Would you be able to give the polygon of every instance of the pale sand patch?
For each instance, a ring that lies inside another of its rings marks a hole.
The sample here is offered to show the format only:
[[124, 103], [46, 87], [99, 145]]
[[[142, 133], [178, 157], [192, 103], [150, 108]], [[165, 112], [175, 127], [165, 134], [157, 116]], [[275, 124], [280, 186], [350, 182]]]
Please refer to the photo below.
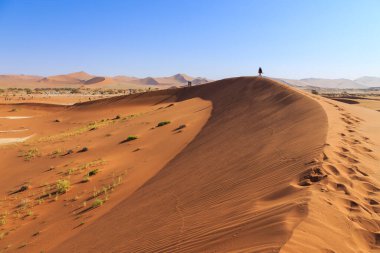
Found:
[[28, 129], [21, 129], [17, 130], [8, 130], [0, 131], [0, 133], [9, 133], [22, 132], [30, 130]]
[[0, 117], [0, 119], [12, 119], [10, 120], [22, 119], [33, 118], [30, 116], [3, 116], [5, 117]]
[[20, 138], [0, 138], [0, 145], [11, 144], [16, 143], [20, 143], [25, 141], [32, 137], [34, 135], [31, 135], [26, 137]]

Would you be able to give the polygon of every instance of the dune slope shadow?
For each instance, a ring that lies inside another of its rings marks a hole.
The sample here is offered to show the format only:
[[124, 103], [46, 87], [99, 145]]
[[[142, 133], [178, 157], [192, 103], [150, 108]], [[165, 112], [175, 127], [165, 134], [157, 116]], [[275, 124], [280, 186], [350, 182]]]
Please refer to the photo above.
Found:
[[60, 244], [51, 252], [226, 252], [230, 251], [253, 252], [277, 252], [290, 236], [293, 229], [307, 214], [308, 191], [292, 182], [306, 171], [309, 164], [320, 155], [326, 136], [327, 127], [326, 116], [321, 106], [311, 99], [273, 81], [261, 78], [244, 77], [227, 79], [200, 86], [182, 89], [149, 93], [141, 96], [152, 96], [166, 94], [179, 100], [198, 97], [212, 101], [213, 109], [210, 119], [195, 139], [154, 177], [108, 213], [73, 237]]

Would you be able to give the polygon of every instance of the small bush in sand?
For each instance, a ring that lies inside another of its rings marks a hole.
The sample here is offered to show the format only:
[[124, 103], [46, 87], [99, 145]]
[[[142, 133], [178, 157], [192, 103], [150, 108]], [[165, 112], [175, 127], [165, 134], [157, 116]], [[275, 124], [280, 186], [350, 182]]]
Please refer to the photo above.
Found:
[[313, 89], [312, 91], [311, 89], [311, 93], [315, 95], [319, 95], [318, 91]]
[[22, 192], [28, 190], [30, 187], [30, 185], [24, 185], [20, 187], [19, 192]]
[[20, 249], [23, 248], [27, 246], [27, 243], [25, 243], [21, 244], [18, 248]]
[[127, 139], [123, 140], [121, 143], [129, 142], [134, 140], [138, 139], [138, 137], [133, 135], [129, 136], [128, 135]]
[[56, 156], [62, 155], [63, 151], [60, 149], [56, 149], [58, 150], [55, 150], [48, 155], [51, 156], [53, 158], [58, 157]]
[[82, 183], [85, 183], [90, 181], [89, 175], [85, 175], [82, 180]]
[[157, 125], [157, 127], [162, 127], [163, 126], [172, 123], [169, 121], [161, 121], [163, 122], [159, 122]]
[[175, 129], [174, 130], [174, 131], [178, 131], [186, 127], [186, 126], [187, 125], [183, 124], [179, 126]]
[[93, 202], [92, 207], [95, 208], [102, 206], [104, 202], [102, 199], [97, 199]]
[[66, 175], [72, 175], [74, 173], [74, 169], [71, 168], [67, 170]]
[[87, 147], [83, 147], [82, 149], [78, 151], [78, 153], [87, 152], [89, 149]]
[[17, 207], [22, 209], [23, 210], [24, 210], [29, 207], [31, 206], [31, 200], [27, 198], [21, 200], [19, 205]]
[[22, 155], [21, 155], [24, 159], [25, 161], [29, 161], [36, 157], [41, 156], [41, 155], [40, 151], [36, 148], [33, 148], [26, 151], [23, 151]]
[[66, 193], [70, 187], [70, 183], [69, 181], [64, 179], [61, 179], [57, 181], [56, 186], [57, 189], [57, 193], [62, 194]]
[[5, 225], [7, 222], [6, 218], [4, 217], [0, 219], [0, 225]]
[[93, 169], [95, 170], [90, 170], [92, 171], [88, 172], [88, 176], [90, 177], [96, 175], [99, 171], [99, 169]]

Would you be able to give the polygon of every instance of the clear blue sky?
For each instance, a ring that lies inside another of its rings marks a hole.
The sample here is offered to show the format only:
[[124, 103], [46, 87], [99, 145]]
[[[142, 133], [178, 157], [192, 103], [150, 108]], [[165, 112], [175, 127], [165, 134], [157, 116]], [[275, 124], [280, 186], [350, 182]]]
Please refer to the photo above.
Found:
[[47, 75], [72, 72], [81, 70], [100, 75], [165, 76], [180, 72], [196, 76], [204, 76], [215, 79], [224, 77], [256, 74], [258, 66], [262, 66], [265, 74], [271, 76], [292, 78], [315, 77], [338, 78], [342, 77], [355, 78], [364, 75], [380, 76], [380, 0], [173, 0], [101, 0], [0, 0], [0, 73], [17, 73]]

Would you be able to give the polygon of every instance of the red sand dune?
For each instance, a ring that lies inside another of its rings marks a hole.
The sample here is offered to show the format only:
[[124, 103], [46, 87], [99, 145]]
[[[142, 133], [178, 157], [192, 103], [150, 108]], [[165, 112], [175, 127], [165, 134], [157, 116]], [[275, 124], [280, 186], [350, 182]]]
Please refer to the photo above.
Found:
[[289, 239], [291, 232], [307, 214], [307, 203], [308, 195], [301, 187], [292, 185], [292, 181], [311, 166], [305, 166], [321, 153], [327, 130], [326, 115], [317, 103], [291, 90], [267, 80], [251, 78], [238, 78], [225, 80], [187, 90], [181, 90], [175, 94], [179, 101], [194, 97], [212, 101], [213, 109], [211, 117], [196, 138], [172, 161], [142, 187], [96, 222], [55, 249], [59, 252], [77, 251], [84, 252], [95, 250], [102, 252], [198, 252], [261, 251], [278, 250]]
[[[10, 249], [22, 252], [129, 252], [378, 252], [380, 237], [378, 233], [380, 224], [378, 160], [380, 139], [378, 132], [380, 124], [377, 112], [306, 94], [265, 78], [243, 77], [223, 80], [196, 87], [158, 91], [89, 102], [72, 106], [20, 105], [14, 115], [31, 114], [36, 118], [1, 124], [9, 128], [18, 129], [26, 125], [36, 136], [22, 145], [2, 150], [5, 158], [1, 166], [0, 190], [5, 194], [18, 189], [26, 180], [34, 186], [31, 190], [6, 197], [1, 203], [11, 214], [16, 209], [20, 199], [39, 197], [43, 188], [37, 185], [53, 185], [58, 178], [69, 178], [72, 183], [70, 190], [53, 200], [29, 207], [36, 213], [35, 219], [10, 217], [2, 231], [12, 231], [0, 241], [1, 249], [14, 244]], [[123, 176], [123, 182], [110, 193], [104, 205], [94, 209], [83, 206], [83, 200], [92, 201], [91, 190], [106, 184], [116, 176]], [[87, 169], [67, 175], [67, 168], [101, 157], [107, 162], [101, 168], [101, 172], [87, 183], [79, 183]], [[37, 146], [42, 154], [28, 162], [17, 156], [19, 150]], [[75, 150], [73, 154], [52, 157], [47, 154], [62, 147]], [[99, 122], [99, 128], [79, 132], [72, 128], [85, 126], [91, 121]], [[139, 137], [136, 141], [118, 144], [132, 133]], [[170, 120], [171, 124], [161, 127], [154, 127], [161, 120]], [[7, 115], [11, 106], [3, 105], [0, 116]], [[108, 120], [116, 115], [136, 115], [129, 118]], [[89, 152], [76, 153], [83, 146], [89, 146]], [[181, 124], [187, 125], [180, 130], [176, 129]], [[17, 171], [7, 169], [16, 165]]]
[[207, 79], [199, 77], [197, 79], [184, 74], [178, 74], [167, 77], [152, 77], [140, 78], [124, 76], [116, 76], [112, 77], [92, 75], [82, 71], [68, 74], [57, 75], [45, 77], [39, 76], [17, 75], [0, 75], [0, 88], [69, 88], [67, 87], [76, 88], [84, 87], [89, 88], [130, 89], [143, 89], [151, 87], [152, 88], [165, 88], [173, 86], [180, 86], [187, 85], [187, 81], [192, 81], [194, 85], [203, 84], [211, 81]]

